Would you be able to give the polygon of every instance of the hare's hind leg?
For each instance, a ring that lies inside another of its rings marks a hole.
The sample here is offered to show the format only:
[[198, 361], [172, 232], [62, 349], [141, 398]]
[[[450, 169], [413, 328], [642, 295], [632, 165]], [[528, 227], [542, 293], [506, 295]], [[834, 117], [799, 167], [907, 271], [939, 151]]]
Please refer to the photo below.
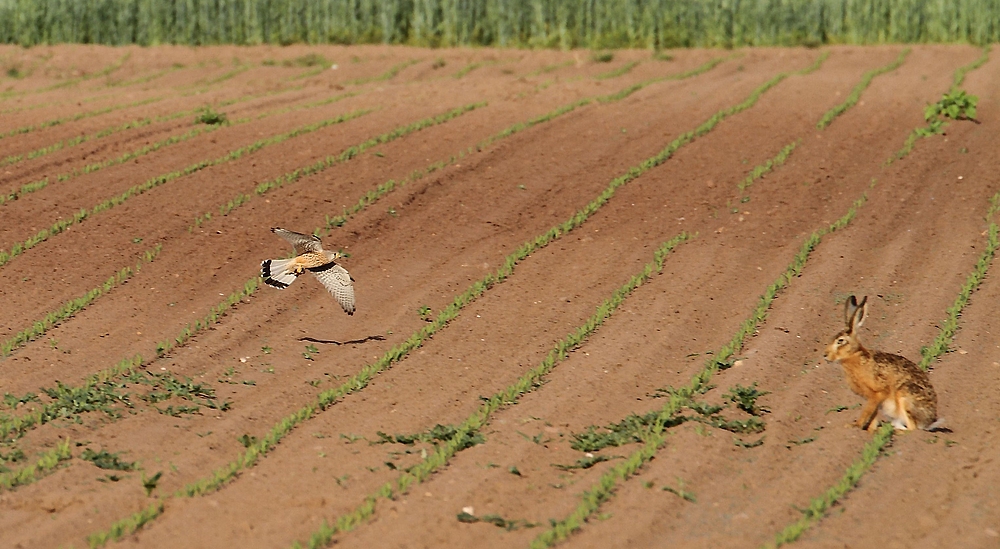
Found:
[[900, 418], [905, 424], [905, 427], [896, 427], [900, 429], [915, 430], [918, 428], [917, 423], [914, 418], [914, 403], [912, 398], [900, 396], [897, 401], [897, 407]]
[[857, 427], [870, 431], [874, 431], [878, 425], [876, 418], [880, 405], [885, 399], [887, 395], [883, 395], [878, 393], [874, 393], [868, 397], [867, 401], [863, 407], [858, 419], [855, 423]]
[[895, 429], [900, 430], [912, 430], [917, 427], [910, 412], [912, 403], [909, 399], [901, 396], [898, 393], [888, 398], [881, 403], [881, 410], [884, 415], [889, 418]]

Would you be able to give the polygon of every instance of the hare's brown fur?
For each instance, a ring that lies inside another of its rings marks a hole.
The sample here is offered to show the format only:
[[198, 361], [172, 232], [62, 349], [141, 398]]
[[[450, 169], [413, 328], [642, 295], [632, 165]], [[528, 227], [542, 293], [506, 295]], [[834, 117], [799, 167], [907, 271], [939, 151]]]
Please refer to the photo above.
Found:
[[934, 429], [938, 423], [936, 394], [930, 382], [928, 374], [911, 361], [904, 357], [878, 351], [870, 351], [862, 345], [857, 336], [857, 328], [861, 326], [867, 313], [867, 296], [858, 304], [854, 296], [850, 296], [845, 308], [845, 318], [846, 328], [833, 337], [826, 349], [826, 360], [839, 362], [842, 366], [851, 390], [867, 400], [856, 423], [859, 428], [871, 431], [878, 427], [876, 417], [879, 411], [889, 418], [897, 429]]

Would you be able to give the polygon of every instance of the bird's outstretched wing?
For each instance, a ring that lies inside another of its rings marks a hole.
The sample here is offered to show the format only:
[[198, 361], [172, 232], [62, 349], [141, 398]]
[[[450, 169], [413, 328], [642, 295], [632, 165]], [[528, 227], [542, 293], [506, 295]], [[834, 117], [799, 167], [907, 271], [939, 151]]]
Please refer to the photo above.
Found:
[[319, 237], [312, 235], [308, 235], [281, 228], [272, 228], [271, 231], [284, 239], [293, 245], [296, 254], [301, 255], [307, 252], [319, 252], [323, 250]]
[[355, 298], [353, 284], [353, 280], [346, 269], [341, 266], [334, 263], [330, 263], [320, 267], [308, 269], [324, 286], [335, 298], [339, 303], [347, 314], [353, 315], [355, 310]]

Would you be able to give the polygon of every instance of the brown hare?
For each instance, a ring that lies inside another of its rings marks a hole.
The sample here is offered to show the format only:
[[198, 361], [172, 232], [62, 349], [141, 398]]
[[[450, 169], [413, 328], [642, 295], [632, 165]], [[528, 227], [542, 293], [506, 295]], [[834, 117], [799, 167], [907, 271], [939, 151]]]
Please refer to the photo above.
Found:
[[859, 305], [852, 294], [845, 305], [845, 318], [846, 328], [834, 336], [826, 348], [826, 360], [839, 362], [843, 368], [850, 389], [867, 400], [855, 424], [860, 428], [874, 431], [878, 426], [877, 413], [881, 410], [897, 430], [916, 429], [933, 430], [939, 428], [943, 422], [937, 416], [937, 397], [926, 372], [905, 357], [866, 349], [858, 339], [857, 330], [863, 323], [867, 314], [867, 297], [863, 297]]

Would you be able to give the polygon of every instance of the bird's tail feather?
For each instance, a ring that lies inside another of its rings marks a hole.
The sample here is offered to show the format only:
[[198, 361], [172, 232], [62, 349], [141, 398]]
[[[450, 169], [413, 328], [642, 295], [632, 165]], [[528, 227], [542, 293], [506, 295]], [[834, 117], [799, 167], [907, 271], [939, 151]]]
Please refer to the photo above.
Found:
[[264, 260], [261, 265], [261, 275], [265, 284], [279, 289], [283, 289], [287, 287], [296, 279], [297, 275], [290, 268], [295, 259], [275, 259], [273, 260]]

